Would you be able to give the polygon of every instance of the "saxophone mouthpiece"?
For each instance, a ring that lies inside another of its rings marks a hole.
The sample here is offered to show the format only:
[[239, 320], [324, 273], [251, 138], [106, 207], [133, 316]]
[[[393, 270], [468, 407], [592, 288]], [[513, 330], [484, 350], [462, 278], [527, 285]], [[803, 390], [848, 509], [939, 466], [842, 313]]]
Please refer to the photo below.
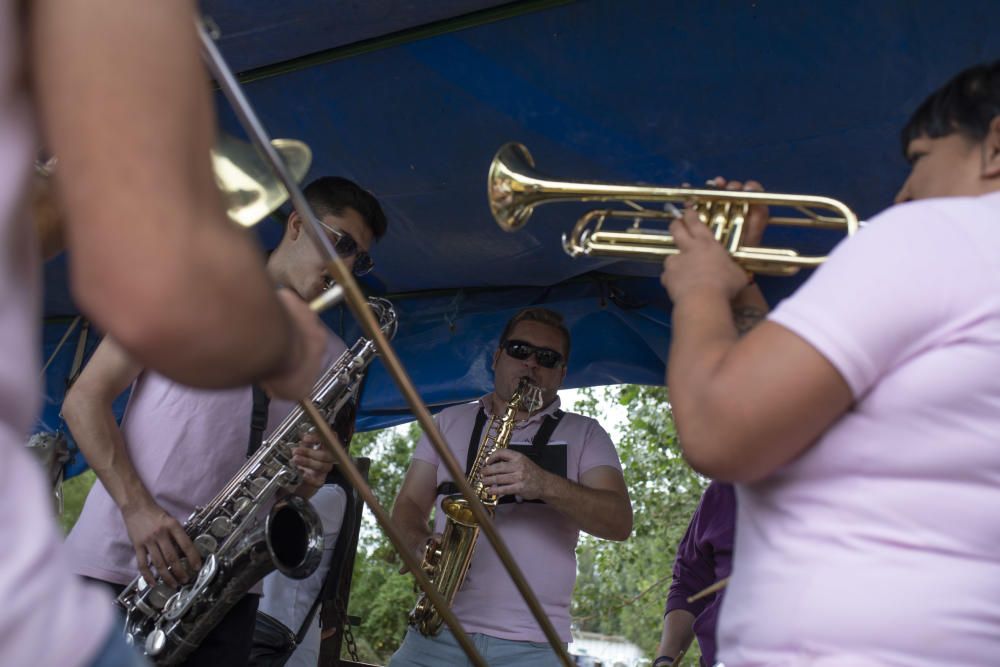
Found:
[[528, 413], [532, 413], [536, 411], [541, 407], [543, 399], [541, 389], [532, 379], [526, 376], [521, 378], [518, 389], [521, 391], [521, 405]]

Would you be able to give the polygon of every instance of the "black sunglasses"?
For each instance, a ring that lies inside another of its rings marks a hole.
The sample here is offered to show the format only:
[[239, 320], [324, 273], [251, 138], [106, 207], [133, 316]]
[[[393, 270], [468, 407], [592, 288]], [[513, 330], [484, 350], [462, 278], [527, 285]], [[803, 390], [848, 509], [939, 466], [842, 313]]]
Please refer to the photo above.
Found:
[[511, 357], [518, 360], [527, 360], [533, 353], [539, 365], [545, 368], [554, 368], [561, 364], [564, 356], [559, 352], [548, 348], [536, 346], [524, 341], [511, 339], [503, 343], [502, 347], [507, 354]]
[[334, 237], [334, 248], [338, 255], [343, 259], [353, 256], [355, 257], [353, 269], [353, 274], [358, 277], [368, 274], [374, 267], [374, 261], [369, 253], [359, 249], [357, 241], [349, 234], [319, 220], [321, 226], [330, 232]]

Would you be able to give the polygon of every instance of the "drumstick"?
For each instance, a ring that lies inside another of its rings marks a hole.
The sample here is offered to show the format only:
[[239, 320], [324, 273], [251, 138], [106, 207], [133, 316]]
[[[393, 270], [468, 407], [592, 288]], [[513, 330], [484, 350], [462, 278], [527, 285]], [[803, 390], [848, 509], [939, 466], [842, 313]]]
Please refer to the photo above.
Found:
[[727, 577], [716, 582], [693, 595], [687, 598], [687, 602], [691, 603], [714, 593], [725, 588], [731, 578]]

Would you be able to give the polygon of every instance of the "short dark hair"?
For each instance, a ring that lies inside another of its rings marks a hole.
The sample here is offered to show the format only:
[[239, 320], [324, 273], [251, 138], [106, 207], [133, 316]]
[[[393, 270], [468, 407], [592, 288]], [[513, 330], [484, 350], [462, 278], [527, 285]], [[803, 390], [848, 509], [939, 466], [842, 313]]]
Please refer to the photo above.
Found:
[[387, 226], [387, 218], [378, 200], [369, 192], [348, 179], [335, 176], [325, 176], [312, 181], [305, 188], [303, 192], [314, 213], [321, 218], [327, 214], [341, 215], [346, 208], [352, 208], [358, 212], [377, 240], [385, 234]]
[[519, 323], [525, 321], [530, 321], [542, 323], [558, 330], [564, 338], [564, 364], [568, 362], [571, 344], [571, 338], [569, 330], [565, 325], [563, 316], [555, 311], [540, 307], [529, 307], [520, 311], [511, 318], [506, 324], [499, 341], [500, 347], [506, 342], [515, 326]]
[[1000, 60], [990, 63], [977, 65], [962, 71], [943, 86], [930, 95], [915, 111], [903, 129], [901, 135], [902, 149], [905, 157], [910, 142], [922, 136], [940, 138], [957, 132], [974, 141], [980, 141], [986, 137], [990, 124], [995, 117], [1000, 116]]

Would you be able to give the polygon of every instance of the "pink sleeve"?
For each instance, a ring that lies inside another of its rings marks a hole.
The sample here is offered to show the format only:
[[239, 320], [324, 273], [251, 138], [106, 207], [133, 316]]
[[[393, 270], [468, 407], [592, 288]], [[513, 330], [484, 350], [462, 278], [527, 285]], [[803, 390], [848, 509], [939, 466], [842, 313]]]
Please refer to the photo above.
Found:
[[[412, 458], [426, 462], [435, 466], [439, 465], [441, 461], [439, 456], [425, 433], [422, 433], [415, 447]], [[434, 418], [439, 430], [443, 433], [444, 431], [440, 418], [441, 414]]]
[[863, 396], [878, 380], [901, 361], [933, 344], [939, 339], [959, 300], [958, 285], [947, 262], [940, 260], [942, 246], [948, 245], [947, 234], [941, 234], [947, 224], [929, 202], [920, 202], [891, 208], [875, 218], [869, 226], [838, 246], [827, 261], [789, 298], [780, 303], [768, 318], [792, 331], [820, 352], [838, 371], [849, 385], [855, 398]]
[[621, 464], [615, 447], [609, 435], [596, 420], [588, 419], [588, 423], [579, 464], [579, 475], [591, 469], [602, 466], [610, 466], [621, 471]]

